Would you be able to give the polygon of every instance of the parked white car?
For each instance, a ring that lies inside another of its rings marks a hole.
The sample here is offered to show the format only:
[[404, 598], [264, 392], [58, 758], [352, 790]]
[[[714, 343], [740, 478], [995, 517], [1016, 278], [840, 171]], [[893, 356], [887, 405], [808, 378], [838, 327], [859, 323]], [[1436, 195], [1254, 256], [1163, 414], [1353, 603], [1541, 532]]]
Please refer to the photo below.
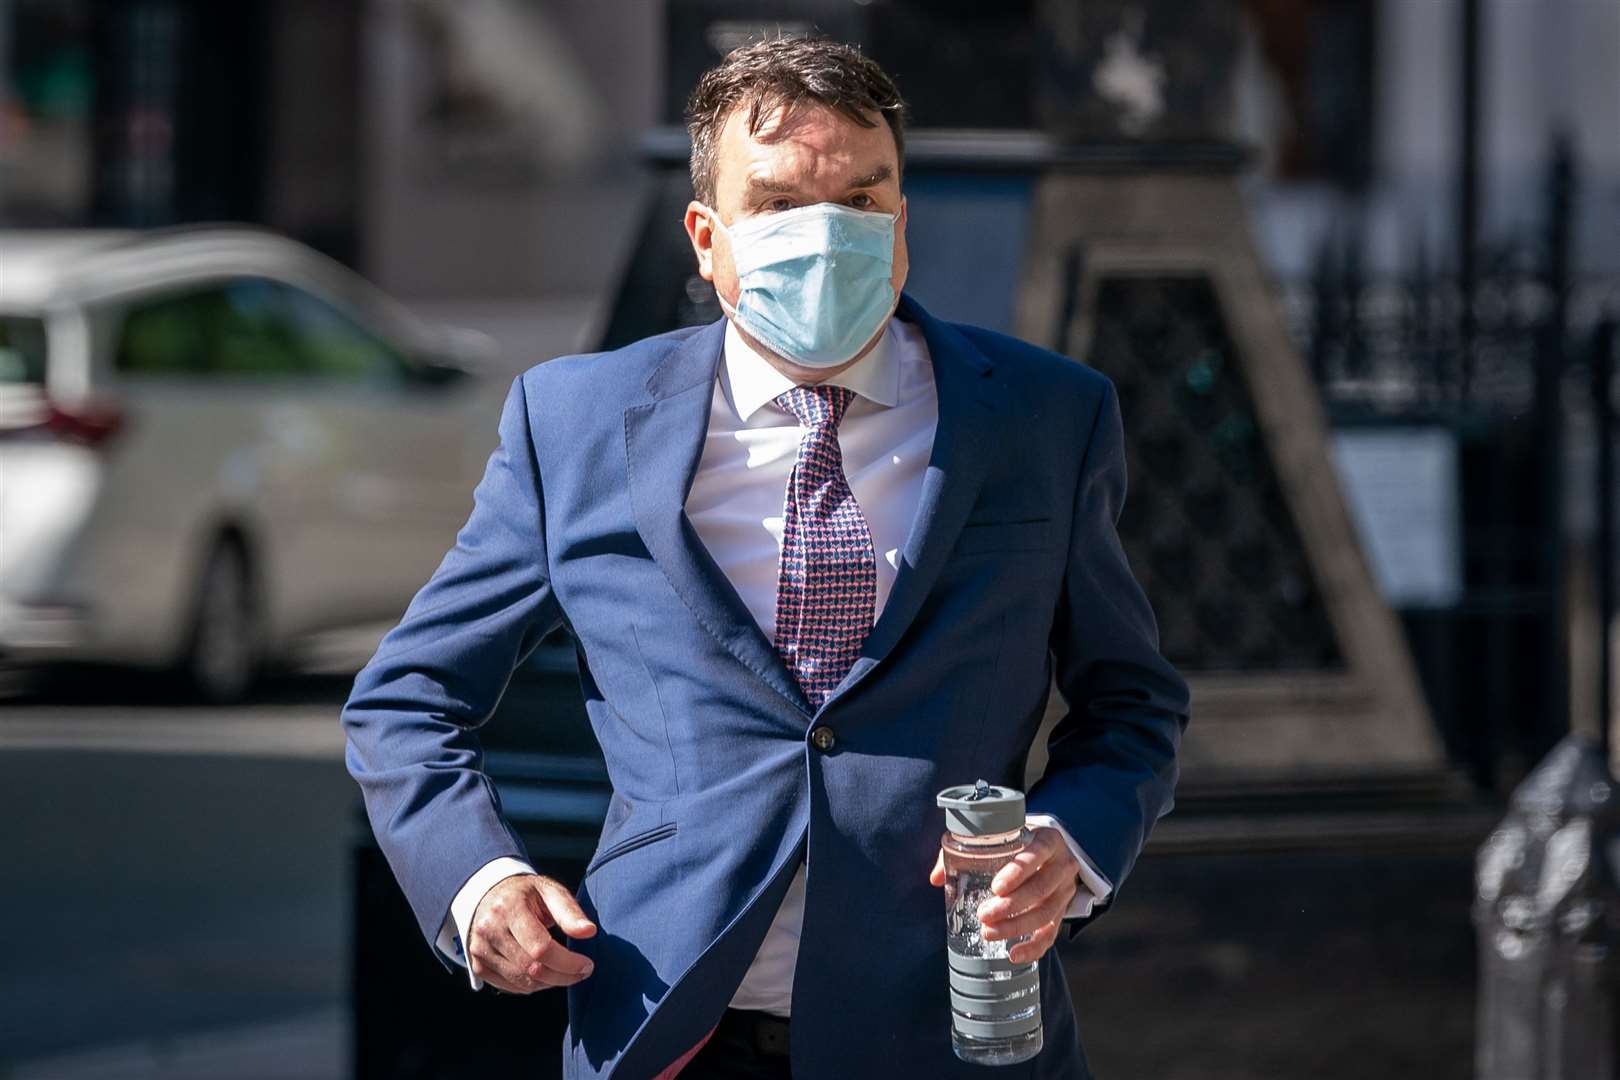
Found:
[[489, 381], [473, 374], [491, 358], [481, 335], [425, 325], [339, 264], [282, 236], [245, 228], [200, 227], [150, 232], [0, 232], [0, 661], [79, 660], [180, 668], [203, 697], [218, 701], [240, 698], [264, 663], [282, 657], [304, 635], [331, 628], [396, 618], [451, 545], [494, 439]]

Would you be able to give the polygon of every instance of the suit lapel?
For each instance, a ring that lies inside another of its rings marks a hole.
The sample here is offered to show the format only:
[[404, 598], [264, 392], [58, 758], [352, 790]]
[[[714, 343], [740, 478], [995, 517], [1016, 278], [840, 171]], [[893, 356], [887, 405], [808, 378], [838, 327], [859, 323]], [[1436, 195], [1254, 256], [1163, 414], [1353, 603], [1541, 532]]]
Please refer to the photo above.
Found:
[[724, 317], [693, 334], [671, 352], [647, 380], [651, 401], [626, 408], [624, 415], [629, 488], [638, 532], [670, 583], [706, 631], [746, 667], [807, 717], [813, 711], [806, 697], [734, 587], [697, 534], [684, 509], [707, 432], [718, 365], [721, 360], [726, 322]]
[[903, 294], [896, 314], [917, 324], [924, 333], [934, 374], [938, 401], [938, 423], [918, 502], [890, 594], [857, 659], [841, 683], [825, 698], [822, 709], [848, 692], [883, 662], [910, 626], [936, 582], [983, 483], [995, 443], [992, 362], [957, 330], [930, 315], [908, 295]]
[[[714, 384], [723, 350], [725, 319], [700, 329], [673, 350], [646, 381], [651, 400], [624, 411], [629, 488], [638, 531], [655, 561], [704, 629], [746, 667], [802, 713], [813, 715], [810, 703], [734, 587], [696, 533], [684, 509], [707, 432]], [[822, 709], [853, 688], [886, 658], [914, 620], [940, 574], [982, 484], [995, 442], [992, 366], [988, 358], [956, 330], [933, 317], [904, 293], [896, 314], [919, 325], [928, 346], [938, 398], [938, 423], [918, 502], [889, 597], [850, 672], [828, 696]]]

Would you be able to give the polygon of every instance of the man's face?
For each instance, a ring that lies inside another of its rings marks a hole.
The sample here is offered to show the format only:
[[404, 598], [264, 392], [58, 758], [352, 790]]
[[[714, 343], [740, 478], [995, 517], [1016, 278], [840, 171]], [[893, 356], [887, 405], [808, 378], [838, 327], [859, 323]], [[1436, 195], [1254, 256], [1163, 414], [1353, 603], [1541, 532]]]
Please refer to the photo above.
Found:
[[[765, 117], [757, 133], [747, 131], [747, 104], [734, 110], [723, 125], [716, 145], [714, 206], [693, 200], [687, 209], [684, 222], [698, 260], [699, 273], [734, 310], [739, 299], [739, 286], [728, 235], [714, 228], [711, 218], [716, 214], [727, 227], [743, 219], [821, 202], [834, 202], [862, 211], [900, 214], [895, 227], [891, 283], [898, 296], [908, 271], [904, 207], [900, 188], [898, 153], [889, 125], [874, 113], [872, 127], [864, 127], [837, 111], [811, 102], [788, 111], [780, 108]], [[871, 348], [871, 343], [847, 363], [836, 368], [806, 368], [778, 356], [743, 331], [750, 344], [798, 381], [817, 381], [858, 361]]]

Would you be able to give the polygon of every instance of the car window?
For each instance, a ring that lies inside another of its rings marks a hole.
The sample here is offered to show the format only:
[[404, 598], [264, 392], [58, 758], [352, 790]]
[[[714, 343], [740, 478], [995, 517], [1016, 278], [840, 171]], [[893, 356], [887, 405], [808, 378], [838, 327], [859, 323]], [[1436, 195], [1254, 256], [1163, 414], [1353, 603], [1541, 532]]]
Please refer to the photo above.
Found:
[[242, 279], [141, 302], [126, 312], [115, 359], [117, 370], [130, 375], [164, 375], [282, 377], [303, 373], [308, 366], [298, 347], [298, 338], [276, 283], [259, 279]]
[[395, 381], [403, 376], [403, 361], [393, 347], [361, 326], [324, 299], [292, 287], [284, 287], [285, 299], [294, 338], [312, 373], [323, 377], [361, 381]]
[[121, 372], [134, 375], [172, 374], [183, 372], [200, 372], [205, 368], [207, 351], [203, 324], [199, 316], [206, 299], [202, 295], [188, 294], [145, 303], [126, 312], [115, 356], [115, 368]]
[[284, 299], [284, 285], [261, 279], [243, 279], [230, 283], [221, 292], [223, 303], [212, 311], [212, 367], [218, 374], [238, 376], [276, 377], [309, 373], [310, 365], [300, 346], [296, 327], [290, 317]]
[[44, 323], [38, 318], [0, 314], [0, 385], [39, 384], [45, 382], [46, 364], [46, 339]]

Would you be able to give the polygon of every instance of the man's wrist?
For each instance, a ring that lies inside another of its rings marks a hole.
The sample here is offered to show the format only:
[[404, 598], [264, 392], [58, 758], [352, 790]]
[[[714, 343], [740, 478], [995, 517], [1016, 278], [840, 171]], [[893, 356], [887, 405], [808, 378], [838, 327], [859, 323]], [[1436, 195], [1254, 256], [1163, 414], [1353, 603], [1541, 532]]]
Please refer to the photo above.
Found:
[[440, 947], [455, 961], [468, 968], [470, 986], [475, 992], [483, 987], [483, 980], [473, 973], [466, 952], [469, 942], [471, 925], [481, 901], [491, 888], [511, 876], [535, 873], [533, 867], [524, 860], [504, 855], [488, 862], [471, 876], [452, 900], [446, 928], [450, 933], [447, 942], [445, 932], [441, 930]]

